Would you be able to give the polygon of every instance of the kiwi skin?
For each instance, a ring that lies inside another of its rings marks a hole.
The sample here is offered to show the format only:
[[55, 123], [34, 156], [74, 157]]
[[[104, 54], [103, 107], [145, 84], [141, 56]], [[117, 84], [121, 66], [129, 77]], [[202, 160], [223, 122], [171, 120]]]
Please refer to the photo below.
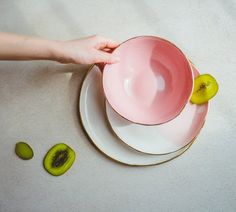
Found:
[[69, 147], [69, 146], [63, 143], [59, 143], [59, 144], [54, 145], [47, 153], [44, 158], [43, 163], [44, 169], [50, 174], [54, 176], [58, 176], [62, 175], [67, 171], [68, 171], [73, 164], [75, 160], [76, 155], [73, 149]]
[[24, 142], [18, 142], [17, 144], [16, 142], [15, 148], [15, 152], [18, 157], [24, 160], [29, 160], [33, 158], [34, 154], [33, 149], [29, 146], [30, 145]]

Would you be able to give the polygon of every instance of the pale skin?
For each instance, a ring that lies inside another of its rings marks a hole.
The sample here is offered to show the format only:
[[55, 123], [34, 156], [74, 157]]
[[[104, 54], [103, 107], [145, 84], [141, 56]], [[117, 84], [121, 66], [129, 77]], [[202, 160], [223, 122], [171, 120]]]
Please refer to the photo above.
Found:
[[82, 64], [93, 64], [98, 63], [100, 64], [109, 63], [107, 64], [119, 62], [119, 58], [113, 56], [110, 52], [119, 45], [119, 43], [111, 39], [100, 36], [97, 35], [79, 39], [66, 41], [57, 41], [34, 37], [12, 34], [10, 33], [0, 32], [0, 60], [51, 60], [67, 64], [67, 63]]

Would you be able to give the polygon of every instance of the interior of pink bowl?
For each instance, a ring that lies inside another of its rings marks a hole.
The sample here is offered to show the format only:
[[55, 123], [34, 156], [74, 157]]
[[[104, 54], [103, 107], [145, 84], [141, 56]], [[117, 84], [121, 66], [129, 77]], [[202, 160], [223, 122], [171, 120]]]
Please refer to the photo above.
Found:
[[176, 117], [181, 111], [189, 100], [193, 87], [193, 75], [190, 64], [182, 52], [173, 44], [161, 38], [149, 36], [143, 36], [131, 39], [121, 44], [119, 47], [114, 50], [113, 54], [118, 56], [120, 58], [120, 62], [113, 64], [108, 64], [104, 67], [103, 78], [103, 87], [107, 100], [115, 111], [125, 118], [135, 123], [151, 125], [164, 123]]

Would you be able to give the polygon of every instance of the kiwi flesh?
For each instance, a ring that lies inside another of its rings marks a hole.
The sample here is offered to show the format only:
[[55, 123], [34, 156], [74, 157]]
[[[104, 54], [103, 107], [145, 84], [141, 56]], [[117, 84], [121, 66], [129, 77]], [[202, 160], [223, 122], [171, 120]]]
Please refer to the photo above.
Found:
[[203, 104], [207, 102], [217, 94], [219, 86], [215, 78], [209, 74], [203, 74], [198, 76], [194, 79], [194, 88], [190, 101], [194, 104]]
[[70, 168], [73, 164], [76, 156], [74, 150], [67, 145], [63, 143], [59, 143], [59, 144], [54, 145], [47, 153], [44, 158], [43, 164], [46, 171], [52, 175], [55, 176], [59, 176], [63, 174], [68, 170], [70, 169]]
[[24, 142], [18, 142], [17, 144], [16, 142], [15, 148], [15, 152], [18, 157], [24, 160], [28, 160], [32, 159], [34, 155], [33, 150], [30, 146], [30, 145]]

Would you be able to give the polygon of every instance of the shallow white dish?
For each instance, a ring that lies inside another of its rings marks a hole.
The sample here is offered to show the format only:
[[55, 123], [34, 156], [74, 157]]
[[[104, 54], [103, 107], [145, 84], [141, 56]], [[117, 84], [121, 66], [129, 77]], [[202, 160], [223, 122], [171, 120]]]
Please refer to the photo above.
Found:
[[138, 152], [124, 144], [112, 131], [108, 123], [105, 112], [105, 99], [102, 87], [102, 74], [97, 66], [93, 66], [84, 79], [80, 93], [79, 108], [81, 122], [83, 126], [85, 131], [93, 144], [103, 153], [110, 158], [116, 161], [124, 164], [137, 166], [154, 165], [160, 164], [171, 160], [177, 157], [186, 151], [190, 147], [192, 143], [188, 145], [180, 150], [170, 154], [162, 155], [150, 155]]
[[[114, 110], [106, 100], [106, 112], [108, 120], [112, 129], [121, 140], [129, 146], [141, 152], [152, 154], [165, 154], [173, 152], [178, 150], [189, 144], [198, 134], [203, 126], [205, 122], [206, 116], [208, 112], [208, 103], [202, 105], [198, 105], [188, 102], [185, 107], [179, 115], [174, 119], [166, 123], [159, 125], [150, 126], [146, 126], [134, 123], [129, 121], [118, 114]], [[193, 65], [192, 67], [195, 77], [199, 75], [199, 73]]]

